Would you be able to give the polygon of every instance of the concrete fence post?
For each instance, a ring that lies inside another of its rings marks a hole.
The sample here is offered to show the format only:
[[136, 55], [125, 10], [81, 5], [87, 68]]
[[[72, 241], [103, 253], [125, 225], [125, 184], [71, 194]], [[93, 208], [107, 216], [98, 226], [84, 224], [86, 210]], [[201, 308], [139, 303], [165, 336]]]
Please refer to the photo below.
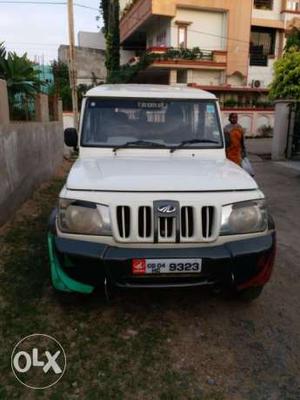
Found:
[[53, 105], [54, 117], [54, 121], [58, 121], [62, 122], [63, 120], [63, 105], [62, 100], [56, 97], [54, 99]]
[[8, 94], [7, 89], [7, 85], [5, 80], [0, 79], [0, 124], [7, 124], [10, 122], [9, 109]]
[[40, 94], [37, 95], [35, 99], [35, 109], [36, 115], [35, 120], [38, 122], [49, 122], [49, 108], [48, 95], [40, 93]]
[[275, 113], [274, 132], [272, 144], [272, 160], [276, 161], [285, 160], [286, 158], [286, 153], [289, 132], [290, 104], [294, 101], [290, 100], [280, 100], [275, 102]]

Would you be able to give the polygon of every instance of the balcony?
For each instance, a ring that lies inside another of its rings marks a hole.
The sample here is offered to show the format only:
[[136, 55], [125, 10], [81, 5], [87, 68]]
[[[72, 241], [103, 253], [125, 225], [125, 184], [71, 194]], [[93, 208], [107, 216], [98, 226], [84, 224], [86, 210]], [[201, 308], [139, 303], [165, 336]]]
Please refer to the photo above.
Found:
[[148, 54], [152, 54], [154, 59], [152, 66], [154, 67], [169, 68], [186, 68], [201, 69], [205, 68], [210, 69], [225, 69], [227, 65], [227, 51], [209, 50], [201, 49], [197, 47], [192, 49], [182, 48], [176, 48], [156, 47], [147, 49]]
[[161, 5], [161, 2], [152, 0], [133, 0], [123, 11], [120, 22], [120, 33], [121, 43], [123, 44], [138, 31], [143, 32], [145, 25], [146, 25], [154, 21], [157, 16], [169, 19], [175, 16], [176, 12], [175, 1], [171, 1], [168, 3], [164, 2]]

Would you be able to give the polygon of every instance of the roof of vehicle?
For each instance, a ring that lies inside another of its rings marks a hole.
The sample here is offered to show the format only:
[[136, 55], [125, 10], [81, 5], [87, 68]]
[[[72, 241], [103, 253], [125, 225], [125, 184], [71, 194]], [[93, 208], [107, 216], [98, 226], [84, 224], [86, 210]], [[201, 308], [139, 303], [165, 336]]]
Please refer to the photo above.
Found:
[[215, 100], [216, 98], [214, 94], [202, 90], [184, 86], [178, 86], [143, 84], [104, 84], [89, 90], [86, 94], [87, 97], [105, 97], [124, 98], [122, 97], [131, 98], [149, 98], [180, 99], [194, 99]]

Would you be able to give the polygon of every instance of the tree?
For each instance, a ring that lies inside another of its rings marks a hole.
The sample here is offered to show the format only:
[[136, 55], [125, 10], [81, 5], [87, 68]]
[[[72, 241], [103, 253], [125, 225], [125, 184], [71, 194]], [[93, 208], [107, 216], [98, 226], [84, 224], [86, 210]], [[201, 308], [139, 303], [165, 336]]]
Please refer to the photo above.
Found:
[[6, 50], [4, 44], [4, 42], [0, 42], [0, 59], [4, 59], [6, 55]]
[[298, 49], [296, 50], [300, 51], [300, 30], [296, 29], [295, 29], [289, 33], [286, 44], [285, 50], [288, 51], [293, 48]]
[[[106, 35], [108, 32], [108, 28], [109, 10], [109, 6], [110, 0], [101, 0], [100, 5], [100, 13], [102, 16], [104, 25], [103, 28], [103, 33]], [[97, 19], [99, 20], [99, 16]]]
[[63, 104], [63, 108], [66, 112], [72, 110], [72, 96], [69, 78], [69, 73], [67, 64], [60, 61], [53, 61], [51, 65], [51, 69], [54, 77], [54, 84], [50, 90], [50, 94], [58, 97], [62, 99]]
[[275, 62], [274, 67], [274, 77], [273, 81], [270, 86], [270, 91], [269, 96], [271, 100], [280, 99], [293, 99], [300, 100], [300, 52], [296, 47], [292, 47], [284, 53], [283, 57]]
[[27, 97], [32, 97], [39, 92], [43, 83], [39, 77], [39, 71], [35, 69], [33, 64], [27, 57], [26, 52], [23, 56], [19, 56], [13, 52], [9, 52], [6, 57], [4, 52], [2, 50], [2, 55], [0, 58], [0, 75], [6, 80], [7, 84], [8, 92], [10, 100], [12, 101], [15, 95], [19, 94], [23, 95]]
[[[0, 42], [0, 62], [5, 59], [6, 54], [6, 50], [3, 42]], [[0, 79], [4, 79], [4, 75], [0, 67]]]
[[35, 108], [31, 105], [33, 97], [39, 92], [44, 84], [40, 78], [40, 71], [37, 70], [32, 62], [27, 57], [26, 53], [22, 56], [18, 56], [16, 53], [12, 52], [7, 53], [3, 43], [0, 43], [0, 77], [6, 80], [8, 92], [8, 96], [10, 107], [11, 119], [24, 119], [28, 120], [31, 118]]
[[104, 28], [103, 28], [106, 41], [106, 66], [108, 74], [108, 81], [111, 74], [119, 70], [120, 68], [120, 34], [119, 25], [120, 9], [119, 0], [101, 0], [100, 5], [100, 11], [102, 15], [104, 24]]

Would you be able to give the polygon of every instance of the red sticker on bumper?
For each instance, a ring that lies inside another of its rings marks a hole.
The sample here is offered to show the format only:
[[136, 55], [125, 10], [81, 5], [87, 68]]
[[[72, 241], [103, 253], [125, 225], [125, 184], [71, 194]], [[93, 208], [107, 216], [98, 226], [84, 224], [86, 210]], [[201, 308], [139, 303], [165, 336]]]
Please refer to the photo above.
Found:
[[134, 259], [136, 260], [132, 260], [132, 274], [137, 275], [141, 275], [145, 274], [146, 270], [146, 260], [144, 259]]

